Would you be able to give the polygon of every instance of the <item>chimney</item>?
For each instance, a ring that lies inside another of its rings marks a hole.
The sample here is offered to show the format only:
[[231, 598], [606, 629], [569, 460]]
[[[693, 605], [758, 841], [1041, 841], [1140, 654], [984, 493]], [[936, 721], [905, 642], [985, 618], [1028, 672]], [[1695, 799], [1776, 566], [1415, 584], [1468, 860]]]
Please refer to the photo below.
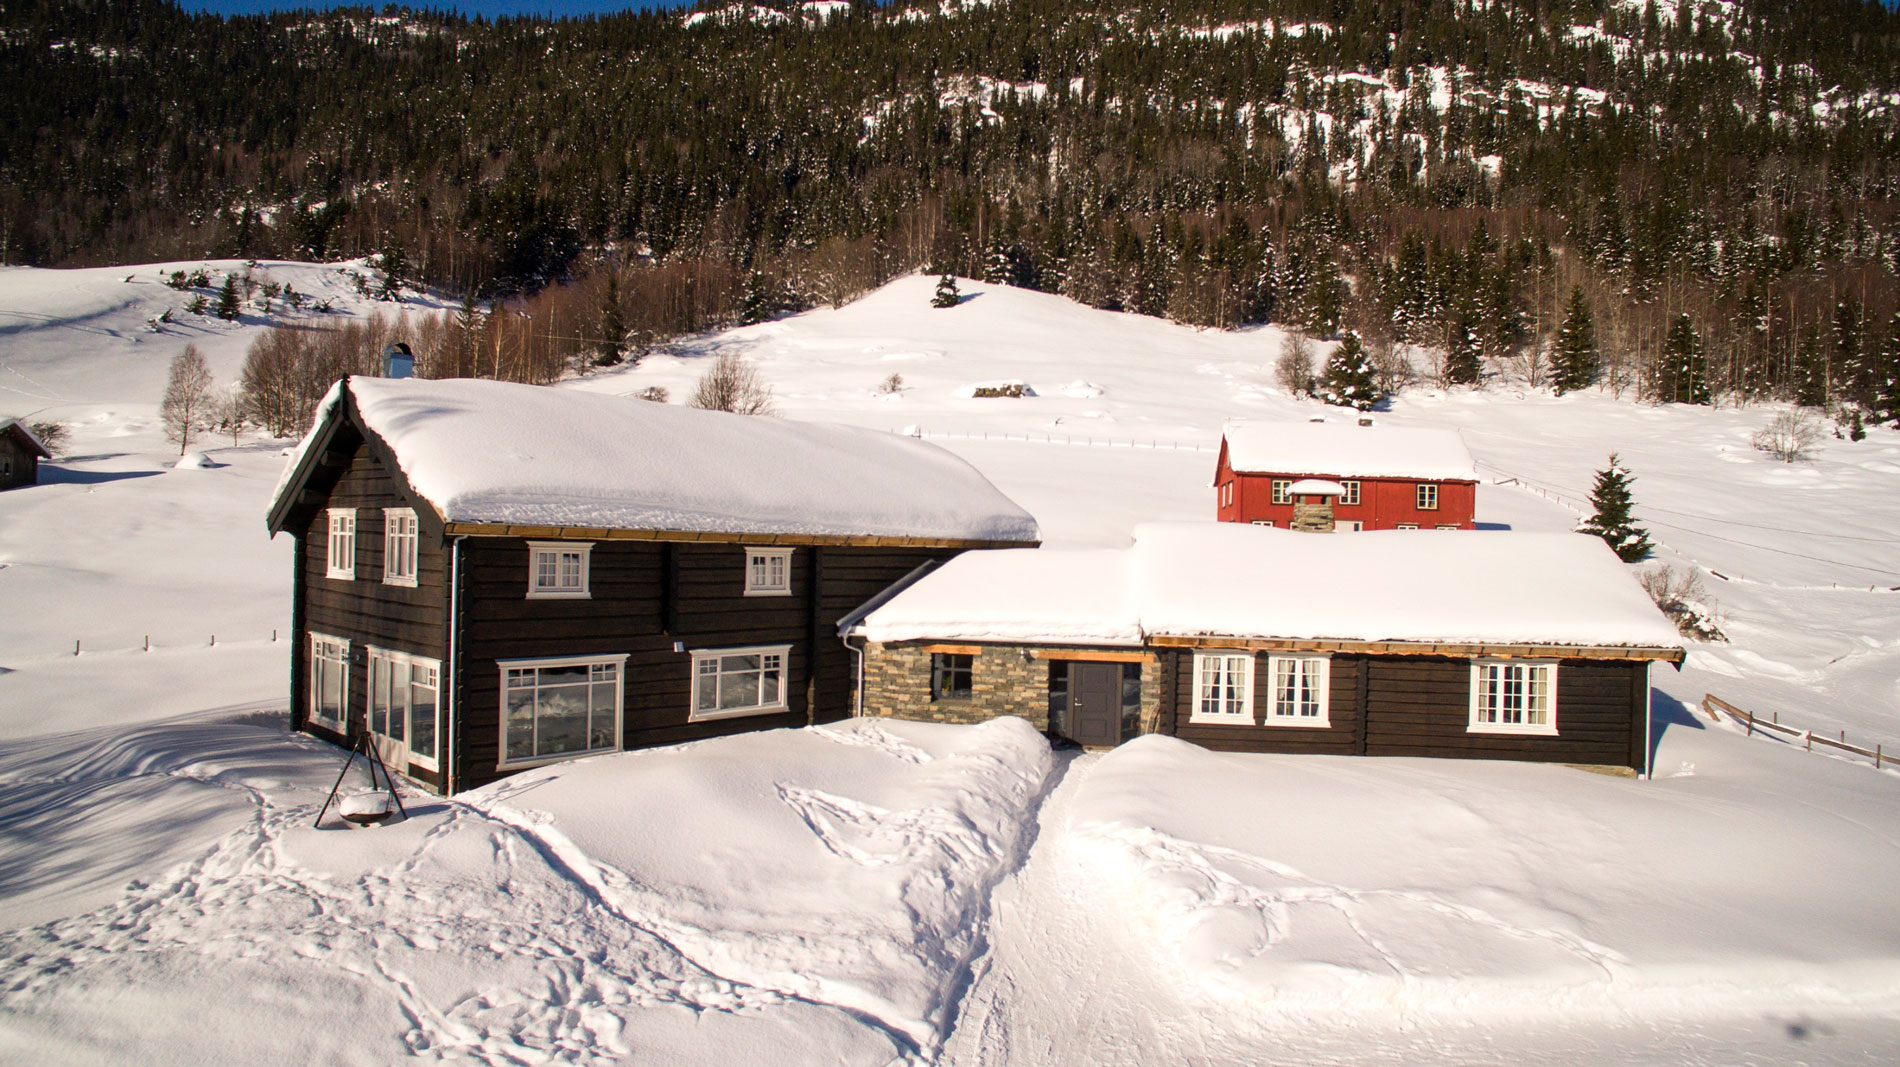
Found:
[[414, 359], [410, 349], [405, 343], [397, 342], [386, 347], [382, 356], [382, 376], [386, 378], [408, 378], [413, 376], [414, 366]]
[[1293, 516], [1288, 529], [1303, 532], [1335, 532], [1334, 501], [1345, 492], [1344, 486], [1337, 482], [1323, 479], [1302, 479], [1291, 484], [1290, 491], [1294, 499]]

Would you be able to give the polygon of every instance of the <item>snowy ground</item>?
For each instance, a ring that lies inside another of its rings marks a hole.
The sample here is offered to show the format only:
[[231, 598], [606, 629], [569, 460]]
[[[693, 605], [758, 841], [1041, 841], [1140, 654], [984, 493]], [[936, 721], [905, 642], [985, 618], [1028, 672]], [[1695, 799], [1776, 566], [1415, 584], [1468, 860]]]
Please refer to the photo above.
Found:
[[[1786, 721], [1900, 749], [1900, 437], [1827, 442], [1812, 462], [1784, 466], [1746, 443], [1773, 412], [1644, 407], [1597, 395], [1411, 392], [1382, 420], [1462, 429], [1488, 478], [1477, 507], [1482, 526], [1566, 529], [1609, 450], [1621, 452], [1665, 562], [1703, 567], [1733, 643], [1695, 647], [1682, 674], [1659, 670], [1657, 781], [1600, 778], [1564, 768], [1455, 762], [1224, 756], [1156, 737], [1104, 754], [1052, 753], [1018, 723], [966, 728], [860, 722], [600, 758], [532, 772], [451, 801], [412, 796], [410, 821], [366, 833], [309, 827], [340, 756], [284, 730], [289, 544], [264, 539], [263, 512], [286, 442], [204, 443], [212, 468], [174, 470], [154, 414], [167, 359], [193, 340], [228, 382], [261, 321], [147, 324], [182, 296], [157, 281], [172, 265], [69, 272], [0, 268], [0, 413], [68, 421], [75, 440], [41, 486], [0, 497], [0, 1062], [386, 1062], [404, 1055], [465, 1062], [944, 1063], [1864, 1063], [1900, 1055], [1900, 776], [1717, 726], [1690, 709], [1705, 691]], [[852, 305], [707, 337], [578, 387], [627, 394], [657, 383], [681, 397], [717, 349], [756, 358], [788, 416], [917, 430], [969, 459], [1039, 518], [1050, 545], [1121, 545], [1137, 520], [1208, 517], [1213, 450], [1223, 418], [1339, 415], [1271, 388], [1277, 331], [1200, 332], [971, 282], [958, 309], [928, 309], [933, 279], [908, 278]], [[271, 275], [355, 314], [374, 309], [333, 265], [266, 264]], [[971, 385], [1023, 380], [1035, 396], [977, 400]]]

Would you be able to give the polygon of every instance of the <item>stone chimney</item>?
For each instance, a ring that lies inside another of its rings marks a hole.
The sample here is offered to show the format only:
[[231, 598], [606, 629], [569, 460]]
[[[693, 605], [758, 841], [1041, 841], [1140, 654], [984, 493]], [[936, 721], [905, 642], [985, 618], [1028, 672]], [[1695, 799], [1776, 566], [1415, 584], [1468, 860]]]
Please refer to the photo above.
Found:
[[1334, 511], [1334, 500], [1344, 494], [1344, 487], [1337, 482], [1323, 479], [1302, 479], [1293, 483], [1290, 490], [1294, 500], [1293, 515], [1289, 529], [1302, 532], [1335, 532]]

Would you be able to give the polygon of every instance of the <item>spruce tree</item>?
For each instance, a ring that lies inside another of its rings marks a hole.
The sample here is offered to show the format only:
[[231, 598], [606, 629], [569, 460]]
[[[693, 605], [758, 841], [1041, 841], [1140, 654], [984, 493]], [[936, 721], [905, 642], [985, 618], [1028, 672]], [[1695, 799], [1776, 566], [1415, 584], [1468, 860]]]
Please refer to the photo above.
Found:
[[400, 301], [400, 294], [408, 274], [406, 252], [400, 238], [390, 233], [380, 257], [380, 266], [383, 275], [377, 294], [379, 300]]
[[601, 300], [598, 327], [600, 336], [596, 344], [595, 365], [600, 366], [616, 365], [623, 361], [625, 341], [628, 332], [621, 302], [617, 272], [609, 268]]
[[1482, 377], [1482, 363], [1477, 328], [1478, 316], [1468, 301], [1459, 304], [1446, 328], [1446, 350], [1443, 376], [1448, 385], [1477, 385]]
[[1814, 407], [1825, 407], [1828, 400], [1828, 368], [1817, 330], [1812, 325], [1802, 335], [1796, 346], [1794, 373], [1795, 402], [1801, 406]]
[[947, 308], [954, 307], [959, 303], [960, 295], [955, 278], [949, 274], [945, 274], [940, 277], [930, 306], [937, 308]]
[[761, 271], [753, 270], [748, 276], [739, 319], [741, 325], [751, 325], [765, 321], [772, 313], [771, 303], [767, 289], [765, 277]]
[[1874, 398], [1872, 410], [1873, 421], [1878, 425], [1900, 426], [1900, 312], [1896, 312], [1889, 326], [1888, 334], [1881, 347], [1875, 362], [1874, 387]]
[[228, 273], [220, 291], [216, 314], [218, 318], [235, 322], [239, 317], [241, 304], [235, 276]]
[[1591, 308], [1580, 287], [1573, 287], [1565, 318], [1560, 328], [1553, 356], [1553, 386], [1558, 395], [1590, 387], [1595, 382], [1600, 370], [1600, 357], [1594, 338], [1594, 323]]
[[1633, 502], [1630, 487], [1633, 480], [1628, 470], [1620, 465], [1617, 454], [1610, 453], [1608, 467], [1596, 473], [1591, 499], [1595, 513], [1576, 528], [1577, 532], [1595, 535], [1602, 538], [1623, 562], [1632, 563], [1647, 559], [1653, 550], [1646, 529], [1636, 525], [1632, 516]]
[[1378, 386], [1373, 366], [1356, 331], [1347, 331], [1328, 360], [1320, 385], [1319, 398], [1326, 403], [1365, 411], [1372, 409], [1383, 397]]
[[1707, 379], [1706, 362], [1701, 339], [1687, 313], [1678, 316], [1668, 332], [1656, 373], [1655, 398], [1659, 401], [1709, 405], [1713, 398]]

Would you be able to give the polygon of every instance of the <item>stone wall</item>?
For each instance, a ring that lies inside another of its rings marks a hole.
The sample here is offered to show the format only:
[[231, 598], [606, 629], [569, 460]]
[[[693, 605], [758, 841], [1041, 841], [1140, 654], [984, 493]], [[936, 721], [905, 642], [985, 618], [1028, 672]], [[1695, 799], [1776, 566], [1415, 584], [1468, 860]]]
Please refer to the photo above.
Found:
[[[937, 722], [974, 723], [1008, 715], [1021, 717], [1040, 730], [1048, 731], [1048, 685], [1051, 660], [1045, 654], [1053, 652], [1063, 659], [1085, 656], [1092, 650], [1063, 646], [975, 645], [935, 643], [872, 644], [867, 645], [864, 656], [864, 715]], [[971, 698], [932, 700], [930, 690], [932, 653], [936, 651], [970, 653], [973, 657]], [[1161, 689], [1160, 666], [1151, 655], [1142, 662], [1139, 733], [1151, 732], [1155, 726]]]

